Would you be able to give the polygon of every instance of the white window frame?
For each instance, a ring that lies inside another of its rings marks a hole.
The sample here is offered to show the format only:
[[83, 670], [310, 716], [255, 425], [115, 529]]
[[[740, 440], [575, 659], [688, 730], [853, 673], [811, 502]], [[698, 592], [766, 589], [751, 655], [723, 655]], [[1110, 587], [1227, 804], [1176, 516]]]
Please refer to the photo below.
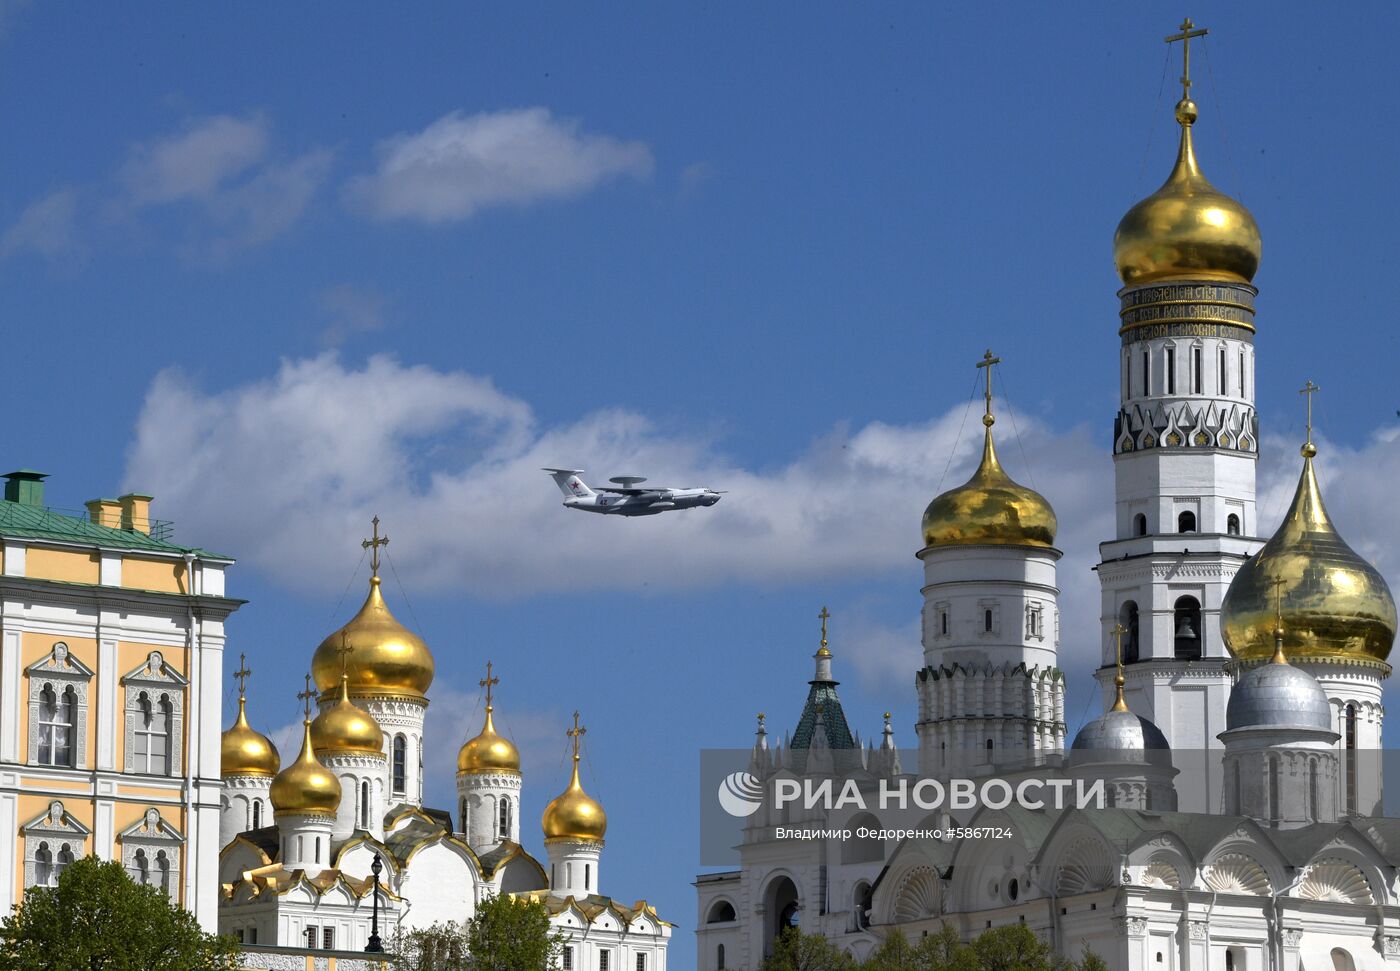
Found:
[[[86, 841], [92, 832], [63, 808], [61, 800], [53, 800], [46, 811], [22, 827], [24, 839], [24, 888], [37, 886], [37, 855], [42, 847], [47, 850], [51, 862], [55, 865], [65, 850], [74, 862], [86, 855]], [[45, 885], [56, 886], [59, 871], [54, 870]]]
[[[160, 651], [151, 651], [141, 665], [121, 679], [125, 694], [124, 771], [129, 773], [154, 774], [177, 778], [183, 770], [184, 699], [188, 681], [168, 664]], [[149, 773], [149, 753], [146, 766], [138, 765], [136, 740], [138, 727], [144, 719], [143, 696], [148, 699], [153, 709], [163, 701], [170, 705], [170, 720], [168, 725], [166, 771], [162, 773]]]
[[66, 643], [57, 640], [53, 645], [49, 653], [27, 667], [29, 715], [28, 746], [28, 763], [32, 765], [51, 764], [39, 762], [39, 747], [41, 728], [41, 697], [46, 687], [52, 688], [56, 697], [60, 697], [71, 687], [75, 697], [74, 737], [72, 741], [72, 764], [53, 766], [59, 768], [88, 769], [87, 730], [90, 690], [94, 672], [72, 655]]
[[167, 863], [164, 891], [172, 901], [178, 901], [185, 837], [164, 820], [158, 808], [149, 807], [140, 820], [118, 834], [121, 847], [121, 863], [129, 874], [136, 873], [138, 853], [143, 853], [148, 864], [149, 885], [160, 887], [158, 862], [163, 858]]

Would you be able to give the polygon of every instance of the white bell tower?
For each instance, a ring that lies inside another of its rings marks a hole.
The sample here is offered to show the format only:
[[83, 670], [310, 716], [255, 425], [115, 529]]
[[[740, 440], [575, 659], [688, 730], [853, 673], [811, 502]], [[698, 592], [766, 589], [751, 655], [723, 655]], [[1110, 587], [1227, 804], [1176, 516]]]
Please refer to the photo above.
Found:
[[1120, 223], [1114, 241], [1116, 266], [1125, 285], [1120, 291], [1120, 408], [1114, 423], [1116, 535], [1099, 546], [1104, 660], [1097, 673], [1107, 703], [1114, 695], [1110, 632], [1117, 623], [1125, 627], [1126, 694], [1131, 707], [1153, 721], [1167, 737], [1176, 756], [1183, 811], [1219, 811], [1221, 798], [1218, 756], [1206, 758], [1206, 749], [1218, 749], [1232, 679], [1220, 627], [1220, 605], [1240, 564], [1262, 547], [1254, 502], [1259, 427], [1254, 405], [1254, 276], [1260, 253], [1259, 229], [1244, 206], [1212, 187], [1197, 165], [1191, 134], [1198, 110], [1190, 98], [1189, 41], [1203, 33], [1186, 25], [1176, 39], [1188, 46], [1182, 99], [1175, 108], [1182, 135], [1175, 167], [1163, 186], [1131, 209]]

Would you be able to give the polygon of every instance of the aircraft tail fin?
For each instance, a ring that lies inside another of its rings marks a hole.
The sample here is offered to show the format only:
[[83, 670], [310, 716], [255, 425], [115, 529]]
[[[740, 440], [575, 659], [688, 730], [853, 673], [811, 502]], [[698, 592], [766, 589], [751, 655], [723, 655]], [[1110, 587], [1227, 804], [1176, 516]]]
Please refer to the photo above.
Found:
[[578, 477], [585, 470], [569, 469], [546, 468], [542, 470], [549, 473], [565, 498], [588, 498], [597, 494]]

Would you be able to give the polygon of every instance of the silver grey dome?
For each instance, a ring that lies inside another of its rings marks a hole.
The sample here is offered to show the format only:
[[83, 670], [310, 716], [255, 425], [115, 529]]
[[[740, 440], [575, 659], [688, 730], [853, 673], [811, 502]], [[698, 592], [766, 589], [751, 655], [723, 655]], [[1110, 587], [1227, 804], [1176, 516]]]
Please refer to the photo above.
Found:
[[1123, 762], [1162, 761], [1162, 756], [1147, 753], [1164, 753], [1169, 761], [1170, 746], [1166, 738], [1154, 723], [1129, 711], [1111, 710], [1082, 728], [1073, 741], [1070, 758], [1073, 763], [1096, 762]]
[[1332, 729], [1332, 710], [1325, 694], [1312, 676], [1292, 665], [1270, 662], [1251, 669], [1234, 686], [1228, 702], [1226, 716], [1227, 729], [1263, 727], [1291, 727], [1328, 730]]

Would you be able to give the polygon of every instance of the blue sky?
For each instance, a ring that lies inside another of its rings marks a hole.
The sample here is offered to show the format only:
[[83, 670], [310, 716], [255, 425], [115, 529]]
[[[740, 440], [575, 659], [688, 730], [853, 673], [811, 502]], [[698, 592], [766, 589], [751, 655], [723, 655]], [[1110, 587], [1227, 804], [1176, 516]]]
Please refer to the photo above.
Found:
[[[969, 467], [968, 435], [958, 435], [976, 359], [987, 345], [1000, 352], [1016, 421], [997, 425], [1012, 474], [1044, 491], [1059, 510], [1071, 729], [1094, 707], [1085, 676], [1097, 648], [1094, 543], [1108, 536], [1109, 438], [1117, 385], [1112, 231], [1122, 213], [1166, 177], [1174, 150], [1175, 63], [1161, 43], [1183, 14], [1169, 5], [660, 5], [599, 12], [570, 7], [393, 8], [375, 5], [73, 5], [0, 3], [0, 301], [8, 326], [6, 462], [50, 472], [49, 501], [68, 508], [127, 487], [149, 490], [182, 539], [239, 556], [232, 592], [251, 600], [232, 623], [230, 649], [251, 655], [254, 718], [269, 729], [291, 723], [309, 652], [355, 608], [365, 577], [358, 544], [375, 512], [385, 520], [398, 577], [387, 590], [402, 620], [418, 623], [438, 656], [436, 804], [449, 803], [452, 753], [479, 716], [476, 682], [488, 656], [498, 663], [502, 720], [526, 750], [526, 840], [540, 850], [533, 819], [563, 784], [566, 716], [577, 706], [589, 725], [590, 784], [612, 816], [603, 890], [630, 900], [645, 895], [679, 924], [673, 968], [691, 965], [696, 749], [747, 744], [758, 709], [779, 729], [796, 719], [809, 676], [819, 606], [828, 603], [847, 711], [866, 734], [888, 707], [911, 759], [919, 574], [914, 555], [922, 506]], [[1258, 339], [1264, 515], [1278, 516], [1295, 476], [1303, 380], [1318, 381], [1325, 493], [1342, 532], [1400, 582], [1399, 533], [1386, 483], [1400, 472], [1391, 292], [1394, 214], [1399, 210], [1395, 7], [1210, 4], [1189, 11], [1212, 31], [1196, 64], [1199, 150], [1207, 175], [1252, 208], [1264, 235]], [[566, 513], [539, 466], [555, 463], [734, 490], [710, 512], [624, 523]]]

